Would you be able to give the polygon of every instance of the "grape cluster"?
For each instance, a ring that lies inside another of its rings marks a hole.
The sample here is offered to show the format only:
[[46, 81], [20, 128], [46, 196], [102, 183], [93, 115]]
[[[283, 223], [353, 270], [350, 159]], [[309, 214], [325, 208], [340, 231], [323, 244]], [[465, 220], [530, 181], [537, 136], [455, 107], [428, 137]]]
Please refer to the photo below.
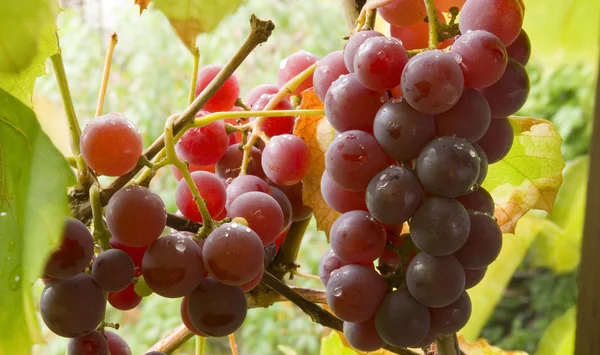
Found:
[[481, 186], [487, 174], [488, 165], [499, 161], [510, 151], [514, 136], [508, 117], [523, 107], [529, 92], [529, 80], [524, 67], [530, 56], [530, 42], [522, 28], [524, 7], [519, 0], [436, 0], [440, 22], [446, 21], [442, 12], [460, 13], [458, 28], [462, 34], [441, 42], [437, 49], [418, 51], [411, 57], [408, 50], [427, 48], [429, 29], [424, 2], [420, 0], [396, 0], [378, 10], [391, 25], [392, 38], [371, 30], [360, 31], [351, 36], [343, 50], [330, 53], [318, 63], [313, 80], [316, 93], [324, 103], [327, 118], [338, 134], [325, 153], [325, 171], [321, 180], [321, 192], [328, 205], [341, 214], [330, 229], [330, 249], [321, 259], [320, 276], [326, 288], [327, 304], [344, 323], [343, 332], [350, 345], [361, 351], [374, 351], [387, 344], [399, 347], [426, 347], [439, 336], [460, 330], [470, 318], [471, 304], [467, 290], [482, 281], [487, 267], [498, 257], [502, 244], [502, 234], [494, 215], [494, 203], [489, 193]]

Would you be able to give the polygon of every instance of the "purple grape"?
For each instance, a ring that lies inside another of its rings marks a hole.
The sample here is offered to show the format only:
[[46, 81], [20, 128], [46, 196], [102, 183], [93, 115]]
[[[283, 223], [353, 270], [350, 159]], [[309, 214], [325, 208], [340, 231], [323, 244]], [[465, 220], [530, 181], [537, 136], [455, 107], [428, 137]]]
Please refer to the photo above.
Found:
[[376, 328], [378, 333], [385, 342], [391, 345], [399, 347], [409, 347], [423, 339], [426, 335], [430, 326], [430, 316], [427, 308], [415, 300], [405, 289], [401, 288], [387, 294], [380, 307], [375, 318]]
[[51, 254], [45, 266], [44, 274], [54, 279], [68, 278], [74, 276], [83, 271], [88, 265], [94, 254], [94, 243], [93, 238], [90, 232], [84, 224], [78, 220], [73, 218], [69, 218], [65, 220], [65, 226], [62, 235], [61, 243], [58, 249]]
[[410, 262], [406, 274], [406, 284], [411, 295], [421, 304], [428, 307], [444, 307], [456, 301], [464, 290], [465, 280], [464, 270], [459, 261], [453, 256], [434, 256], [421, 252]]

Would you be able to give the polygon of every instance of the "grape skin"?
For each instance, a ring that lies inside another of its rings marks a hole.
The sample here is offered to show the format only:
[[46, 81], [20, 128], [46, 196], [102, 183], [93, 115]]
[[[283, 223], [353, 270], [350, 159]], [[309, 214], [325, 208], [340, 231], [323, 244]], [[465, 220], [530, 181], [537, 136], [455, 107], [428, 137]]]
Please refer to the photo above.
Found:
[[[235, 74], [232, 74], [209, 100], [203, 105], [202, 109], [210, 112], [227, 111], [231, 110], [239, 96], [240, 90], [238, 79]], [[199, 69], [197, 79], [195, 94], [196, 97], [210, 84], [223, 68], [223, 66], [217, 65], [206, 65]]]
[[283, 212], [279, 206], [278, 202], [268, 194], [260, 192], [247, 192], [236, 199], [228, 208], [228, 216], [232, 218], [241, 217], [247, 221], [249, 227], [260, 237], [263, 244], [267, 245], [275, 241], [283, 229]]
[[448, 306], [437, 308], [431, 308], [429, 309], [431, 320], [430, 330], [438, 334], [450, 334], [458, 331], [466, 325], [471, 315], [472, 307], [470, 298], [467, 292], [463, 292], [458, 299]]
[[338, 257], [337, 257], [332, 249], [328, 249], [323, 255], [320, 262], [319, 267], [319, 275], [322, 282], [324, 286], [326, 286], [333, 271], [338, 269], [348, 264], [344, 262]]
[[426, 335], [430, 326], [430, 316], [427, 308], [418, 302], [404, 289], [398, 289], [386, 295], [379, 309], [375, 318], [376, 329], [378, 333], [385, 342], [396, 347], [408, 347], [422, 340]]
[[180, 306], [180, 315], [183, 323], [189, 331], [196, 335], [204, 337], [207, 337], [207, 335], [201, 332], [195, 328], [190, 319], [188, 312], [188, 297], [187, 295], [183, 297], [182, 298]]
[[[221, 214], [225, 207], [227, 196], [225, 188], [222, 181], [214, 174], [203, 171], [197, 171], [190, 174], [199, 192], [200, 195], [205, 202], [207, 210], [211, 217], [215, 218]], [[175, 197], [175, 201], [178, 208], [184, 216], [195, 222], [202, 222], [203, 219], [195, 201], [193, 199], [192, 194], [186, 181], [182, 179], [177, 185]]]
[[481, 92], [466, 87], [458, 102], [450, 109], [442, 113], [435, 115], [435, 131], [437, 137], [450, 136], [455, 136], [466, 139], [468, 142], [473, 143], [480, 139], [486, 132], [491, 122], [491, 111], [488, 103], [485, 97]]
[[383, 253], [386, 242], [386, 234], [385, 230], [368, 212], [362, 211], [350, 211], [340, 216], [333, 224], [330, 231], [330, 240], [331, 248], [337, 257], [346, 263], [350, 263], [363, 264], [371, 262], [378, 258]]
[[278, 185], [275, 184], [274, 186], [285, 194], [288, 198], [292, 207], [292, 222], [305, 220], [311, 216], [313, 211], [311, 207], [304, 205], [302, 196], [303, 192], [303, 186], [302, 181], [298, 183], [293, 185], [288, 186]]
[[476, 183], [477, 186], [481, 186], [485, 180], [487, 176], [488, 168], [489, 163], [488, 162], [487, 156], [484, 151], [478, 144], [474, 143], [472, 145], [476, 152], [478, 157], [480, 158], [480, 168], [478, 177]]
[[111, 306], [118, 310], [125, 311], [133, 309], [139, 305], [142, 301], [142, 297], [137, 294], [134, 289], [134, 285], [132, 282], [128, 287], [121, 291], [117, 292], [109, 292], [107, 299]]
[[482, 90], [482, 92], [486, 98], [490, 106], [491, 112], [493, 118], [501, 118], [509, 116], [517, 112], [525, 103], [529, 94], [530, 88], [530, 81], [526, 69], [520, 63], [513, 59], [509, 58], [506, 69], [500, 79], [494, 84]]
[[465, 289], [469, 289], [475, 286], [480, 283], [483, 279], [487, 271], [487, 267], [483, 267], [485, 268], [477, 269], [465, 269]]
[[[290, 80], [312, 65], [318, 62], [319, 58], [315, 55], [306, 51], [301, 50], [292, 54], [280, 62], [279, 66], [279, 70], [277, 74], [277, 82], [279, 87], [283, 86]], [[313, 86], [313, 73], [308, 78], [301, 83], [292, 93], [294, 95], [300, 95], [301, 92]]]
[[321, 193], [328, 206], [339, 213], [344, 213], [355, 210], [360, 210], [367, 211], [367, 206], [365, 200], [365, 192], [361, 191], [351, 191], [343, 188], [333, 181], [327, 172], [328, 171], [324, 171], [322, 176], [320, 185]]
[[364, 31], [360, 31], [353, 34], [352, 35], [346, 44], [343, 51], [344, 61], [346, 67], [349, 72], [354, 72], [354, 60], [356, 53], [361, 45], [369, 38], [380, 36], [384, 36], [383, 34], [377, 31], [369, 30]]
[[49, 277], [59, 279], [72, 277], [81, 272], [87, 267], [94, 254], [94, 243], [93, 238], [90, 232], [84, 224], [78, 220], [73, 218], [66, 218], [65, 225], [62, 235], [62, 239], [59, 248], [52, 253], [46, 263], [44, 270], [44, 274]]
[[313, 83], [315, 91], [320, 100], [324, 102], [327, 93], [332, 83], [342, 75], [348, 74], [349, 72], [344, 63], [344, 53], [341, 49], [330, 53], [321, 59], [318, 63], [315, 70], [313, 78]]
[[42, 292], [40, 299], [40, 312], [44, 322], [52, 332], [62, 337], [73, 338], [85, 335], [93, 331], [100, 324], [103, 319], [106, 301], [102, 289], [93, 281], [92, 277], [84, 273], [80, 273], [72, 277], [62, 280], [52, 280], [47, 284]]
[[414, 348], [424, 348], [431, 345], [434, 341], [435, 342], [438, 337], [438, 334], [434, 332], [430, 331], [429, 331], [421, 341], [420, 341], [411, 346]]
[[297, 136], [289, 134], [284, 134], [272, 138], [266, 145], [263, 151], [261, 163], [267, 177], [277, 184], [282, 185], [293, 185], [302, 181], [308, 172], [311, 159], [310, 149], [304, 140]]
[[105, 210], [106, 222], [108, 228], [114, 238], [119, 241], [128, 246], [135, 247], [143, 247], [152, 244], [161, 234], [165, 228], [167, 215], [163, 201], [158, 195], [149, 189], [142, 186], [131, 185], [123, 188], [118, 191], [111, 197]]
[[178, 141], [175, 146], [177, 156], [182, 160], [198, 166], [213, 165], [224, 155], [228, 145], [229, 138], [225, 129], [225, 125], [223, 121], [216, 121], [204, 126], [190, 129]]
[[354, 348], [360, 351], [365, 352], [375, 351], [383, 347], [386, 343], [381, 338], [377, 332], [374, 317], [364, 322], [358, 323], [343, 322], [343, 330], [344, 336], [350, 345]]
[[[287, 134], [291, 133], [294, 126], [295, 120], [295, 116], [285, 116], [281, 117], [265, 117], [260, 126], [262, 130], [269, 138], [277, 135]], [[268, 104], [274, 95], [275, 94], [264, 94], [257, 99], [255, 103], [251, 106], [252, 111], [262, 111]], [[294, 108], [290, 101], [284, 98], [277, 103], [273, 110], [293, 110]], [[258, 118], [251, 118], [252, 121]]]
[[468, 0], [463, 7], [460, 13], [459, 29], [461, 33], [465, 34], [469, 31], [484, 30], [496, 35], [506, 46], [510, 45], [516, 39], [520, 32], [523, 24], [523, 10], [518, 0]]
[[[217, 163], [216, 162], [215, 172], [218, 177], [227, 179], [231, 178], [235, 178], [240, 174], [243, 157], [243, 151], [241, 143], [236, 143], [228, 147], [225, 153]], [[266, 177], [261, 165], [262, 153], [257, 147], [251, 147], [250, 160], [246, 172], [249, 175], [253, 175], [262, 178]]]
[[408, 60], [408, 53], [400, 41], [392, 37], [377, 36], [366, 40], [359, 48], [355, 55], [354, 62], [354, 72], [359, 82], [367, 88], [375, 91], [392, 89], [400, 84], [400, 78], [397, 74], [403, 70]]
[[437, 8], [445, 12], [449, 12], [448, 10], [453, 7], [457, 7], [460, 10], [464, 4], [465, 4], [466, 0], [434, 0], [436, 7]]
[[509, 57], [514, 59], [524, 66], [528, 63], [531, 53], [531, 43], [529, 37], [523, 28], [515, 41], [509, 46], [506, 49]]
[[513, 143], [514, 137], [514, 131], [510, 121], [506, 118], [497, 118], [492, 120], [485, 134], [476, 142], [482, 149], [485, 153], [489, 164], [492, 164], [504, 158], [509, 153]]
[[427, 14], [424, 2], [420, 0], [396, 0], [389, 4], [382, 7], [378, 8], [378, 12], [385, 21], [394, 26], [405, 27], [414, 25], [423, 20]]
[[117, 333], [105, 330], [104, 335], [107, 339], [110, 355], [132, 355], [132, 352], [129, 346], [123, 338], [119, 335]]
[[469, 211], [470, 224], [471, 226], [469, 236], [465, 243], [454, 255], [460, 262], [464, 268], [473, 269], [478, 269], [486, 267], [496, 259], [500, 252], [502, 245], [502, 232], [495, 218], [485, 213]]
[[406, 273], [406, 284], [411, 295], [421, 304], [428, 307], [444, 307], [456, 301], [463, 291], [465, 283], [465, 277], [464, 270], [459, 261], [453, 256], [433, 256], [421, 251], [410, 263]]
[[108, 343], [105, 337], [100, 333], [96, 331], [91, 332], [82, 336], [70, 339], [67, 346], [67, 351], [68, 355], [105, 355], [109, 354], [109, 350]]
[[270, 189], [270, 194], [276, 201], [281, 209], [283, 217], [283, 222], [282, 231], [288, 228], [291, 223], [292, 219], [292, 207], [291, 203], [286, 195], [279, 189], [271, 186]]
[[255, 191], [267, 193], [270, 193], [270, 188], [268, 184], [263, 180], [258, 177], [250, 175], [242, 175], [232, 180], [231, 183], [227, 186], [226, 193], [227, 198], [226, 203], [226, 208], [228, 208], [234, 200], [243, 194], [248, 192]]
[[468, 211], [475, 211], [484, 212], [494, 216], [495, 208], [494, 202], [488, 191], [483, 188], [484, 187], [479, 187], [478, 189], [468, 194], [457, 197], [456, 200], [462, 204]]
[[135, 266], [131, 257], [124, 252], [118, 249], [110, 249], [100, 253], [94, 261], [91, 274], [94, 280], [103, 290], [107, 291], [116, 292], [121, 291], [131, 284], [135, 275]]
[[267, 94], [268, 95], [272, 95], [278, 93], [279, 89], [276, 85], [270, 84], [260, 84], [255, 87], [248, 92], [244, 99], [244, 103], [249, 106], [252, 107], [257, 100], [263, 95]]

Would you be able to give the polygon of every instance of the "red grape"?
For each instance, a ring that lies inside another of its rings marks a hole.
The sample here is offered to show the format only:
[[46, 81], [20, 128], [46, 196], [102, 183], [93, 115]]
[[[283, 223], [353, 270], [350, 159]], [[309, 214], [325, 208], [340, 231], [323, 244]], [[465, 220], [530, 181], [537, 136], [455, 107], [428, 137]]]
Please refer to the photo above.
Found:
[[330, 233], [330, 240], [331, 248], [337, 257], [345, 263], [363, 264], [371, 262], [377, 259], [383, 252], [386, 242], [386, 234], [385, 230], [368, 212], [362, 211], [350, 211], [342, 215], [333, 223]]
[[276, 85], [268, 84], [260, 84], [249, 91], [244, 100], [244, 103], [249, 106], [253, 106], [256, 101], [262, 96], [266, 94], [271, 95], [275, 94], [280, 90]]
[[483, 267], [485, 268], [477, 269], [465, 269], [465, 289], [469, 289], [475, 286], [480, 283], [483, 279], [486, 273], [487, 269], [487, 267]]
[[427, 14], [423, 0], [394, 0], [392, 3], [379, 8], [378, 11], [382, 18], [391, 25], [403, 27], [414, 25], [423, 20]]
[[121, 311], [125, 311], [133, 309], [139, 305], [142, 301], [142, 297], [137, 294], [134, 289], [134, 285], [132, 282], [128, 287], [121, 291], [117, 292], [109, 292], [107, 298], [112, 307]]
[[[235, 178], [240, 174], [243, 157], [243, 151], [241, 143], [235, 143], [237, 144], [230, 145], [221, 159], [216, 163], [216, 175], [222, 178]], [[266, 177], [262, 169], [261, 162], [262, 153], [257, 147], [251, 147], [250, 160], [246, 172], [249, 175], [254, 175], [262, 178]]]
[[[205, 201], [207, 209], [211, 217], [216, 217], [225, 209], [226, 196], [225, 188], [220, 178], [213, 174], [203, 171], [197, 171], [190, 174], [198, 189], [201, 197]], [[185, 217], [197, 222], [202, 222], [202, 217], [196, 203], [193, 199], [192, 194], [185, 180], [181, 180], [177, 186], [175, 199], [178, 208]]]
[[[188, 164], [188, 169], [190, 173], [196, 171], [206, 171], [211, 173], [215, 173], [216, 167], [215, 165], [199, 166], [191, 164]], [[171, 170], [177, 181], [180, 181], [183, 177], [182, 173], [173, 165], [171, 165]]]
[[240, 286], [245, 293], [246, 293], [254, 289], [261, 282], [264, 272], [264, 265], [261, 270], [252, 280], [245, 284], [241, 285]]
[[[291, 133], [294, 126], [295, 120], [295, 116], [284, 116], [282, 117], [265, 117], [260, 126], [262, 130], [267, 136], [272, 137], [278, 135]], [[274, 95], [263, 94], [252, 106], [252, 111], [262, 111]], [[293, 106], [288, 99], [283, 99], [275, 106], [274, 110], [292, 110]], [[252, 120], [259, 119], [257, 118], [253, 118]]]
[[496, 36], [507, 46], [511, 44], [518, 36], [521, 30], [523, 23], [523, 10], [518, 0], [468, 0], [463, 7], [460, 13], [460, 17], [459, 26], [461, 33], [465, 34], [469, 31], [482, 30], [488, 31]]
[[[229, 111], [234, 105], [239, 96], [240, 90], [238, 81], [236, 75], [232, 74], [221, 87], [204, 105], [202, 109], [210, 112], [225, 111]], [[195, 95], [198, 96], [211, 82], [223, 68], [221, 65], [207, 65], [199, 69], [196, 86]]]
[[467, 292], [463, 292], [459, 298], [450, 305], [439, 308], [431, 308], [429, 309], [431, 320], [430, 330], [438, 334], [450, 334], [458, 331], [466, 325], [471, 315], [472, 307], [470, 298]]
[[106, 339], [102, 334], [97, 331], [93, 331], [85, 335], [75, 338], [71, 338], [68, 343], [67, 350], [68, 355], [104, 355], [109, 354], [109, 348], [108, 343]]
[[188, 312], [188, 296], [183, 296], [181, 301], [180, 308], [180, 315], [183, 323], [189, 331], [190, 331], [196, 335], [204, 337], [207, 337], [207, 335], [201, 332], [195, 328], [190, 319]]
[[398, 75], [404, 68], [408, 61], [408, 54], [400, 41], [392, 37], [379, 37], [368, 38], [359, 48], [354, 59], [354, 72], [359, 82], [364, 86], [372, 90], [388, 90], [400, 85], [400, 76]]
[[[292, 54], [280, 62], [279, 69], [277, 76], [277, 83], [280, 88], [290, 80], [315, 63], [320, 59], [313, 54], [305, 51], [299, 51]], [[311, 74], [308, 78], [291, 93], [298, 96], [303, 91], [313, 86], [313, 75]]]
[[247, 221], [248, 227], [254, 231], [260, 238], [262, 242], [265, 246], [275, 241], [283, 229], [283, 213], [276, 200], [266, 193], [253, 191], [244, 194], [235, 199], [228, 208], [228, 216], [232, 218], [241, 217]]
[[111, 355], [132, 355], [132, 352], [129, 346], [121, 336], [116, 333], [109, 331], [105, 330], [104, 335], [108, 343], [109, 350]]
[[177, 156], [182, 160], [198, 166], [211, 165], [215, 164], [224, 154], [228, 146], [228, 136], [225, 130], [225, 125], [223, 121], [216, 121], [204, 126], [190, 129], [186, 132], [176, 144]]

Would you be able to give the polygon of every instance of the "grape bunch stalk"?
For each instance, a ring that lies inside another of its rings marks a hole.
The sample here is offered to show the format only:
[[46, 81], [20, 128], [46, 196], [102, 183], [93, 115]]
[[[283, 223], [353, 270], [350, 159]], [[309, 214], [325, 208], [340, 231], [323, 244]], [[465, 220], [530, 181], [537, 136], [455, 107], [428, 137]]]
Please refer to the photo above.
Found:
[[[357, 31], [351, 35], [344, 49], [330, 53], [318, 63], [313, 80], [316, 93], [324, 103], [327, 119], [337, 134], [325, 153], [325, 169], [321, 181], [321, 193], [328, 205], [341, 214], [329, 230], [331, 249], [321, 258], [320, 277], [326, 288], [327, 303], [336, 315], [344, 321], [343, 332], [349, 344], [360, 351], [375, 351], [387, 344], [398, 347], [427, 348], [438, 338], [453, 334], [465, 326], [471, 315], [471, 302], [467, 291], [483, 279], [487, 268], [499, 255], [502, 245], [502, 233], [494, 216], [494, 202], [483, 186], [489, 165], [501, 160], [511, 150], [514, 134], [508, 117], [523, 107], [529, 92], [529, 80], [525, 69], [531, 50], [529, 39], [522, 27], [525, 8], [520, 0], [384, 0], [367, 2], [358, 22]], [[362, 25], [376, 8], [391, 27], [390, 37]]]

